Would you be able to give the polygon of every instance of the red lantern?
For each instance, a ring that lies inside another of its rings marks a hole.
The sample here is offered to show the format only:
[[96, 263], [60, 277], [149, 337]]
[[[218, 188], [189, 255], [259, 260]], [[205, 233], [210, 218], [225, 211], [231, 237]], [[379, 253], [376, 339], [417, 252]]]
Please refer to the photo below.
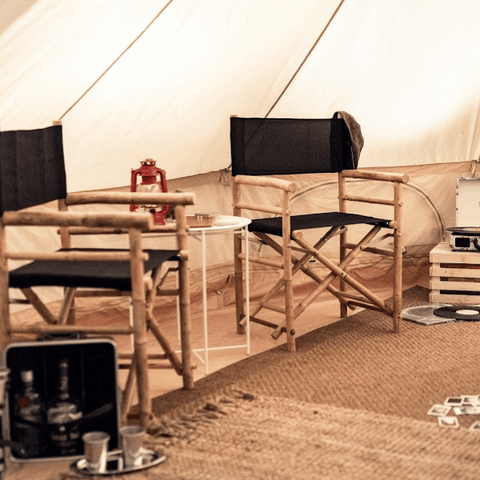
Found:
[[[147, 159], [141, 162], [141, 168], [131, 170], [131, 192], [143, 192], [154, 193], [167, 192], [167, 185], [165, 171], [157, 167], [155, 161], [151, 159]], [[138, 205], [132, 204], [130, 207], [130, 211], [134, 212], [140, 208], [144, 211], [152, 214], [154, 219], [154, 223], [164, 225], [165, 223], [165, 217], [169, 210], [168, 205], [161, 206], [163, 205], [146, 204]], [[141, 176], [141, 183], [137, 185], [137, 177]]]

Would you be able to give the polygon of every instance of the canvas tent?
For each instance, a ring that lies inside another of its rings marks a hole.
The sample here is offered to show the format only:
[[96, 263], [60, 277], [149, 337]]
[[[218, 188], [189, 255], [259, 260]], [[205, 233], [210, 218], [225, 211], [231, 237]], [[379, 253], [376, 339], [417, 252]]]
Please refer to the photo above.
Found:
[[[445, 227], [455, 223], [455, 178], [470, 175], [471, 161], [480, 157], [480, 38], [477, 32], [480, 4], [477, 0], [449, 2], [442, 0], [210, 0], [90, 0], [78, 1], [34, 0], [0, 0], [0, 129], [5, 130], [44, 127], [59, 119], [63, 125], [69, 191], [127, 188], [131, 171], [145, 158], [154, 158], [166, 172], [170, 187], [197, 191], [197, 210], [231, 214], [231, 192], [229, 188], [229, 116], [330, 117], [337, 109], [352, 113], [361, 125], [366, 140], [359, 166], [386, 168], [409, 173], [412, 179], [406, 199], [406, 244], [413, 256], [416, 252], [425, 260], [428, 249], [442, 239]], [[312, 208], [307, 192], [327, 196], [322, 205], [335, 200], [328, 191], [329, 179], [319, 178], [314, 184], [302, 183], [297, 208]], [[224, 245], [210, 253], [211, 264], [228, 261], [229, 249]], [[22, 233], [17, 240], [38, 245], [38, 240]], [[53, 242], [54, 232], [44, 242]]]

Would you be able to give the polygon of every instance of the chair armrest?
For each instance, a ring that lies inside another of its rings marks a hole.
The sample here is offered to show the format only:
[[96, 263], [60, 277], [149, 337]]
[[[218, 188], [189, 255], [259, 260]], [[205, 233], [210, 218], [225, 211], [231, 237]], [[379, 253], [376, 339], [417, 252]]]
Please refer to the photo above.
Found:
[[67, 206], [87, 204], [157, 204], [180, 205], [193, 205], [195, 200], [195, 194], [190, 192], [174, 193], [165, 192], [161, 193], [125, 192], [80, 192], [78, 193], [71, 193], [67, 195], [66, 202]]
[[346, 170], [342, 171], [342, 176], [350, 178], [358, 178], [371, 180], [386, 181], [405, 184], [409, 182], [409, 178], [407, 174], [391, 173], [369, 171], [357, 169], [358, 170]]
[[234, 181], [238, 184], [242, 184], [256, 186], [277, 188], [292, 193], [296, 191], [297, 187], [295, 182], [279, 179], [274, 177], [254, 176], [238, 175], [234, 177]]
[[236, 215], [243, 210], [249, 210], [273, 214], [276, 215], [283, 215], [285, 212], [283, 206], [271, 206], [266, 204], [248, 203], [241, 201], [240, 185], [248, 185], [256, 187], [267, 187], [274, 188], [283, 192], [284, 199], [281, 204], [285, 205], [285, 197], [289, 197], [291, 193], [295, 192], [297, 188], [296, 182], [280, 179], [274, 177], [239, 175], [238, 175], [234, 177], [234, 211]]
[[89, 227], [116, 227], [128, 229], [134, 229], [147, 230], [153, 227], [153, 220], [152, 215], [148, 214], [115, 213], [97, 213], [57, 212], [35, 211], [17, 211], [15, 212], [4, 212], [2, 219], [4, 225], [14, 225], [21, 226], [30, 225], [34, 226]]
[[[71, 235], [96, 235], [119, 234], [123, 234], [128, 233], [128, 228], [114, 227], [99, 227], [95, 228], [91, 227], [70, 227], [67, 232]], [[175, 223], [161, 225], [155, 224], [150, 228], [143, 231], [146, 233], [174, 233], [178, 231], [178, 229]], [[189, 228], [190, 227], [186, 226], [185, 230], [189, 232]]]

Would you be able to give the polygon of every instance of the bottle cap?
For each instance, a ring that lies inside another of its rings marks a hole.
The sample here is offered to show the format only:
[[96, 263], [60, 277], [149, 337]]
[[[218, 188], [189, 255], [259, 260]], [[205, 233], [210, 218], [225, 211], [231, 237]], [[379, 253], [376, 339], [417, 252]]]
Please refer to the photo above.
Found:
[[33, 382], [34, 378], [33, 371], [31, 370], [24, 370], [22, 371], [21, 372], [21, 378], [22, 382], [27, 383]]

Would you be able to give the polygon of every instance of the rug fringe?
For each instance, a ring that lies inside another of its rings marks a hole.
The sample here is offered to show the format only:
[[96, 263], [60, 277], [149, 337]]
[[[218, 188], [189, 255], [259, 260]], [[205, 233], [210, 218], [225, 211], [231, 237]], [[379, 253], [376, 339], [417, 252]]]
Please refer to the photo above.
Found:
[[232, 411], [236, 409], [241, 401], [255, 401], [256, 395], [238, 390], [234, 390], [227, 396], [224, 395], [219, 398], [209, 398], [204, 405], [196, 410], [191, 414], [179, 413], [175, 415], [168, 414], [153, 418], [148, 427], [144, 443], [147, 448], [157, 449], [159, 447], [165, 447], [180, 443], [189, 443], [204, 425], [209, 425], [223, 416], [227, 416]]

